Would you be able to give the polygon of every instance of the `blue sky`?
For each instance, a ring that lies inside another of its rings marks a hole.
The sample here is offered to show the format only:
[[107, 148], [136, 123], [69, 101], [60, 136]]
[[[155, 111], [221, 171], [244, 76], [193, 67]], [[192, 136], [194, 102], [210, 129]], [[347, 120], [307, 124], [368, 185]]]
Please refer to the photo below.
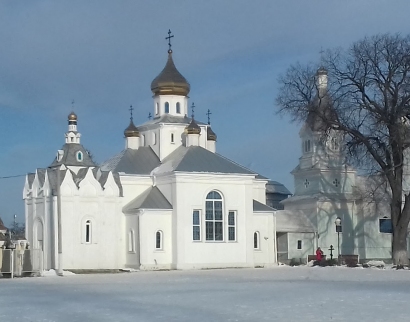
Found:
[[[318, 61], [320, 48], [345, 47], [364, 36], [387, 32], [409, 34], [408, 14], [410, 6], [409, 0], [348, 0], [344, 1], [320, 0], [299, 0], [277, 1], [268, 0], [148, 1], [67, 0], [63, 1], [0, 1], [0, 177], [24, 174], [49, 165], [62, 145], [73, 98], [83, 145], [90, 150], [100, 163], [124, 148], [123, 130], [129, 123], [128, 107], [131, 103], [135, 108], [134, 119], [137, 124], [145, 122], [153, 107], [150, 83], [165, 65], [168, 47], [165, 38], [170, 28], [175, 36], [173, 40], [174, 63], [191, 84], [190, 103], [195, 102], [197, 119], [206, 121], [206, 110], [212, 110], [212, 127], [218, 136], [217, 149], [219, 153], [272, 179], [281, 182], [293, 192], [293, 179], [289, 172], [296, 166], [300, 155], [299, 124], [291, 124], [289, 119], [276, 115], [275, 97], [278, 89], [277, 77], [292, 63]], [[23, 177], [0, 180], [0, 216], [9, 226], [15, 213], [19, 222], [24, 221], [24, 204], [22, 200]]]

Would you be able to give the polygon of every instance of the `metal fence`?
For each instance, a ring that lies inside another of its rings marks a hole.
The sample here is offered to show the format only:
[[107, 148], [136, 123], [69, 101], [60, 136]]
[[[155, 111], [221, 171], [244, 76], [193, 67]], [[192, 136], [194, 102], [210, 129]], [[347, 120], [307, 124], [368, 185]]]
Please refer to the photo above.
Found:
[[43, 252], [39, 249], [2, 249], [0, 252], [0, 272], [2, 275], [2, 277], [8, 278], [30, 276], [38, 276], [42, 274], [43, 270]]

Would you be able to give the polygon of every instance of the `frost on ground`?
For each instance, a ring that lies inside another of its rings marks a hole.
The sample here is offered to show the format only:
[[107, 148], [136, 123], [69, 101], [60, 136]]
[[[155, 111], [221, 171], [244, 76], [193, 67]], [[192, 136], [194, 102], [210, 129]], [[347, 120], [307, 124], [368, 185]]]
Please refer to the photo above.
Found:
[[137, 272], [120, 274], [76, 275], [53, 278], [32, 278], [0, 279], [0, 321], [134, 321], [334, 321], [362, 321], [407, 320], [410, 315], [410, 307], [408, 301], [410, 294], [410, 270], [397, 270], [332, 267], [294, 267], [282, 266], [270, 269], [238, 269], [187, 271]]

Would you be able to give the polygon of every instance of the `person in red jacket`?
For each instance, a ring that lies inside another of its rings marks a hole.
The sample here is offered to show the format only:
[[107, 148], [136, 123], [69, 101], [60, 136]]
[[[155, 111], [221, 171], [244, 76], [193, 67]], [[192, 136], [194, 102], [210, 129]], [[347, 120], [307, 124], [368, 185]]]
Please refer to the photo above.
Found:
[[323, 258], [323, 252], [319, 246], [316, 251], [316, 260], [319, 262], [321, 262]]

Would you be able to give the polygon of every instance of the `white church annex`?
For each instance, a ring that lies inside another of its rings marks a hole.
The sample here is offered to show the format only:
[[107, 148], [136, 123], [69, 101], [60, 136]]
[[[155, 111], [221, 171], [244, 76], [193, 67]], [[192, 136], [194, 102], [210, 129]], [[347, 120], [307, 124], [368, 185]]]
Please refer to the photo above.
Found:
[[[175, 67], [170, 48], [167, 62], [161, 73], [152, 81], [151, 88], [153, 95], [153, 119], [135, 127], [132, 116], [129, 126], [125, 130], [125, 149], [99, 166], [94, 163], [80, 142], [81, 135], [77, 130], [77, 115], [72, 112], [68, 118], [68, 130], [63, 148], [57, 152], [55, 160], [47, 167], [27, 175], [24, 192], [27, 237], [33, 248], [44, 249], [44, 269], [57, 268], [61, 264], [64, 269], [118, 269], [126, 267], [144, 269], [188, 269], [269, 266], [277, 263], [276, 244], [276, 232], [274, 210], [266, 205], [265, 185], [269, 180], [216, 153], [216, 136], [209, 124], [199, 122], [193, 117], [188, 117], [190, 85]], [[61, 235], [57, 234], [60, 219]]]

